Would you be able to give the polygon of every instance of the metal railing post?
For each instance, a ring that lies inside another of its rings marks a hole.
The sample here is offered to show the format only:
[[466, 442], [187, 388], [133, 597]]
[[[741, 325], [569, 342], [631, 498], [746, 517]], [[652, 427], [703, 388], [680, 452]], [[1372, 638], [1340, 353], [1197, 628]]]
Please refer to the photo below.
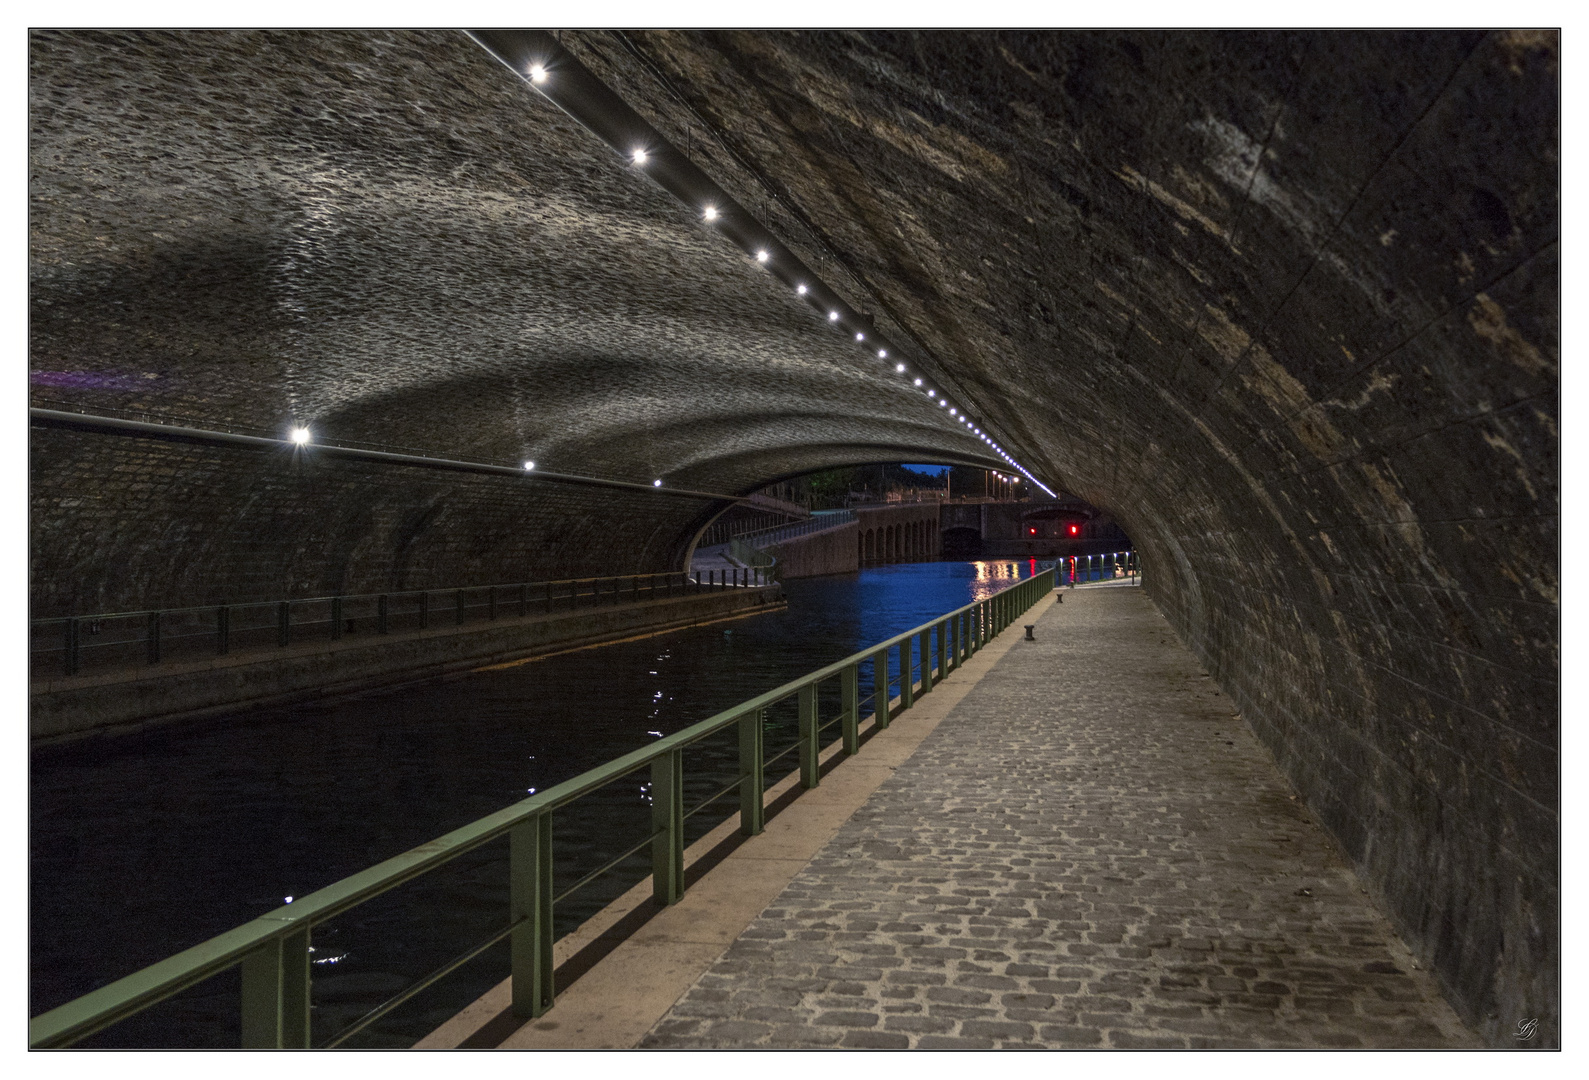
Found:
[[913, 706], [914, 696], [913, 677], [911, 659], [912, 648], [910, 637], [906, 639], [898, 645], [900, 662], [900, 704], [899, 711], [903, 712]]
[[267, 942], [243, 957], [241, 964], [241, 995], [242, 1047], [246, 1049], [308, 1049], [310, 1045], [310, 989], [309, 928]]
[[819, 766], [820, 739], [817, 720], [817, 687], [813, 682], [800, 687], [798, 694], [798, 729], [801, 784], [804, 789], [815, 789], [820, 783]]
[[290, 601], [283, 601], [278, 604], [278, 647], [285, 647], [291, 644]]
[[891, 696], [889, 666], [889, 650], [882, 649], [872, 653], [874, 692], [874, 721], [879, 730], [886, 729], [891, 719]]
[[343, 632], [342, 607], [342, 597], [332, 597], [331, 602], [331, 636], [333, 640], [340, 640]]
[[921, 631], [918, 636], [921, 671], [921, 680], [920, 693], [924, 696], [931, 691], [933, 683], [932, 670], [931, 645], [932, 632], [930, 628]]
[[226, 655], [229, 651], [229, 606], [223, 605], [217, 608], [217, 638], [216, 643], [217, 655]]
[[666, 753], [652, 762], [651, 775], [652, 825], [653, 830], [652, 853], [653, 897], [659, 903], [669, 906], [679, 901], [683, 892], [683, 853], [684, 849], [682, 749]]
[[161, 656], [161, 611], [149, 611], [146, 635], [147, 643], [147, 662], [152, 665], [160, 662]]
[[510, 897], [512, 1009], [514, 1016], [538, 1018], [551, 1007], [555, 996], [553, 962], [553, 942], [552, 819], [550, 811], [543, 811], [510, 831]]
[[765, 822], [764, 791], [765, 783], [764, 726], [764, 710], [757, 709], [742, 715], [738, 720], [741, 832], [745, 836], [759, 835], [763, 830]]
[[846, 666], [840, 674], [841, 700], [843, 715], [841, 726], [844, 752], [846, 756], [855, 756], [859, 751], [859, 662]]
[[949, 620], [945, 619], [936, 624], [934, 635], [936, 646], [937, 681], [942, 681], [948, 673], [947, 660], [947, 643], [946, 639]]
[[389, 598], [387, 594], [381, 594], [378, 598], [377, 633], [383, 636], [389, 632]]

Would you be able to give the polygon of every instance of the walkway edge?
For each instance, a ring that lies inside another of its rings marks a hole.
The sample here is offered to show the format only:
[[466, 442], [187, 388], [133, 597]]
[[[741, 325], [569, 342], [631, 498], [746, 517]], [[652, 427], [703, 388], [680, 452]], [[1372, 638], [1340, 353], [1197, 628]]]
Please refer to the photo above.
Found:
[[[817, 788], [804, 792], [768, 820], [763, 835], [742, 840], [718, 862], [710, 862], [717, 849], [737, 839], [738, 818], [732, 817], [687, 849], [685, 871], [706, 869], [674, 907], [652, 909], [650, 880], [646, 879], [554, 946], [560, 987], [555, 1007], [539, 1020], [521, 1021], [511, 1015], [510, 980], [504, 980], [418, 1043], [414, 1048], [592, 1049], [633, 1048], [897, 768], [1021, 638], [1014, 625], [964, 663], [882, 731], [869, 726], [860, 755], [846, 760], [837, 744], [822, 754], [830, 768]], [[604, 936], [628, 934], [585, 971], [576, 959], [587, 948], [600, 952]], [[769, 808], [797, 789], [798, 777], [793, 774], [767, 792]], [[561, 989], [565, 969], [576, 981]], [[643, 922], [633, 933], [623, 923]]]

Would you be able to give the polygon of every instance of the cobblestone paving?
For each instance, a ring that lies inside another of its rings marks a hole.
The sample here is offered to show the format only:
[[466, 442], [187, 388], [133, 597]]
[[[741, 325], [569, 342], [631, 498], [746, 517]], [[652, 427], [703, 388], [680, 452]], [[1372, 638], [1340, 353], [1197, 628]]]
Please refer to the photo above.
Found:
[[1071, 590], [1062, 604], [1041, 603], [1036, 643], [1019, 642], [657, 1025], [641, 1044], [648, 1047], [1090, 1048], [1425, 1047], [1478, 1045], [1377, 911], [1336, 849], [1299, 803], [1232, 708], [1137, 589]]

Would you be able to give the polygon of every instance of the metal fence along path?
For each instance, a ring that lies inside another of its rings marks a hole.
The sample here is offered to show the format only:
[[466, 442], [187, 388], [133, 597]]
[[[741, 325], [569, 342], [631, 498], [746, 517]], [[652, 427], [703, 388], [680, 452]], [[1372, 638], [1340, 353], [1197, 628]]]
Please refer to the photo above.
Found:
[[[845, 755], [858, 754], [863, 717], [883, 728], [1055, 587], [1055, 570], [1047, 569], [1002, 591], [865, 649], [340, 881], [31, 1019], [31, 1048], [66, 1047], [235, 966], [241, 969], [242, 1044], [252, 1048], [311, 1048], [311, 936], [314, 927], [495, 840], [508, 842], [510, 897], [503, 928], [317, 1044], [325, 1049], [338, 1045], [505, 938], [510, 940], [513, 1013], [526, 1019], [540, 1016], [555, 1004], [552, 910], [556, 904], [638, 852], [650, 848], [652, 891], [658, 903], [673, 904], [684, 894], [685, 820], [737, 792], [741, 832], [754, 836], [764, 829], [767, 766], [794, 754], [802, 789], [818, 787], [825, 734], [836, 727]], [[650, 772], [650, 833], [629, 849], [558, 893], [553, 893], [554, 812], [613, 782], [646, 769]], [[738, 779], [686, 810], [683, 750], [731, 728], [738, 734]], [[765, 713], [780, 702], [795, 701], [799, 724], [794, 744], [770, 754], [765, 744]], [[821, 716], [819, 689], [836, 682], [840, 707], [836, 715]], [[861, 669], [870, 663], [875, 693], [860, 697]]]
[[616, 604], [639, 602], [704, 591], [763, 586], [770, 581], [759, 566], [739, 569], [595, 577], [497, 585], [198, 606], [33, 620], [30, 624], [30, 671], [33, 676], [68, 675], [125, 667], [167, 664], [238, 652], [268, 650], [311, 641], [339, 641], [350, 634], [385, 635]]

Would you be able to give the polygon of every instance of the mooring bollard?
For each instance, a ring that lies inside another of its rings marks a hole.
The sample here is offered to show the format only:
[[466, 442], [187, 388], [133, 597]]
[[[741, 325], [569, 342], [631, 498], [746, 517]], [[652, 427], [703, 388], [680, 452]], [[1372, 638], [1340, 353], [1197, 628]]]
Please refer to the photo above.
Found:
[[1034, 625], [1026, 625], [1025, 628], [1026, 633], [1025, 636], [1025, 640], [1032, 641], [1036, 641], [1033, 633], [1034, 629]]

